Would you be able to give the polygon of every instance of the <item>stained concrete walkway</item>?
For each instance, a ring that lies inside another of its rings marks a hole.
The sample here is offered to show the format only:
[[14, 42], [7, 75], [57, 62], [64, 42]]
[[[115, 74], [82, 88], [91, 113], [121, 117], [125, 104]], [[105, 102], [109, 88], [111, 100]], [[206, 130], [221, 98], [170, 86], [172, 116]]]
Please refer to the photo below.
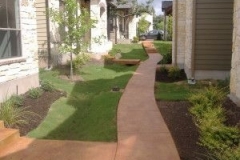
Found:
[[117, 120], [118, 126], [118, 143], [116, 156], [115, 160], [178, 160], [180, 159], [174, 143], [170, 133], [160, 113], [155, 100], [154, 95], [154, 90], [155, 76], [156, 66], [159, 61], [162, 57], [158, 54], [152, 52], [153, 50], [151, 42], [145, 42], [144, 46], [151, 50], [151, 54], [149, 54], [149, 59], [141, 63], [134, 75], [129, 82], [119, 103], [118, 110], [118, 116]]
[[85, 142], [73, 141], [62, 141], [42, 140], [38, 140], [22, 137], [11, 146], [7, 148], [0, 150], [0, 159], [3, 160], [180, 160], [175, 146], [169, 131], [157, 107], [154, 96], [154, 88], [156, 64], [161, 58], [159, 54], [153, 53], [157, 51], [152, 46], [152, 42], [145, 42], [144, 46], [146, 51], [153, 54], [149, 54], [149, 59], [141, 63], [125, 89], [120, 101], [118, 108], [117, 122], [118, 128], [118, 143]]

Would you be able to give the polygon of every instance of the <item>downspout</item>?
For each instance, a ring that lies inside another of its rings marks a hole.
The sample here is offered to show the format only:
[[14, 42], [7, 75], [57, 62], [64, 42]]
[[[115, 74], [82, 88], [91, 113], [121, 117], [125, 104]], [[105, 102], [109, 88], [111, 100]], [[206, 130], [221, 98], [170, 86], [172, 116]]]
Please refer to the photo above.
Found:
[[[48, 57], [48, 69], [50, 69], [51, 65], [51, 50], [50, 35], [50, 23], [49, 25], [50, 22], [49, 17], [46, 13], [46, 21], [47, 33], [47, 43]], [[48, 13], [49, 9], [49, 5], [48, 0], [45, 0], [46, 11], [48, 11], [46, 12]]]
[[175, 13], [174, 18], [175, 16], [175, 22], [174, 35], [175, 39], [174, 44], [174, 60], [173, 65], [176, 66], [177, 66], [177, 54], [178, 40], [178, 36], [177, 32], [178, 28], [177, 30], [178, 24], [178, 12], [177, 14], [178, 10], [178, 0], [175, 0]]
[[192, 20], [192, 45], [191, 60], [191, 78], [194, 79], [195, 77], [195, 49], [196, 33], [196, 0], [193, 0], [192, 11], [192, 17], [193, 15]]

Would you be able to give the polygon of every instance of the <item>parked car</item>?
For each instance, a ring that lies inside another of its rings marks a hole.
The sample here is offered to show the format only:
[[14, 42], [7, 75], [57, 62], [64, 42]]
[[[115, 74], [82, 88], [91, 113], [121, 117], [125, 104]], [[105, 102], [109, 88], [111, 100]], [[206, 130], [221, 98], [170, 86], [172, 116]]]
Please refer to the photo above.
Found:
[[164, 31], [160, 30], [152, 30], [146, 33], [140, 34], [139, 37], [140, 40], [152, 39], [157, 40], [162, 40], [163, 39]]

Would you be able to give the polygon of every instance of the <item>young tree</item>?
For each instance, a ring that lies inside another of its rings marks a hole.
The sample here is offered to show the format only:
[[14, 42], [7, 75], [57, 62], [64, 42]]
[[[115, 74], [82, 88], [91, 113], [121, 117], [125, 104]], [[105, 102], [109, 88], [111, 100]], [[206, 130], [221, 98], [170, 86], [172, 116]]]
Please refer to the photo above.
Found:
[[89, 45], [84, 41], [84, 37], [87, 32], [92, 28], [93, 28], [96, 21], [90, 18], [90, 14], [87, 10], [87, 9], [80, 6], [76, 0], [64, 0], [63, 4], [64, 6], [64, 11], [52, 9], [52, 7], [49, 12], [51, 17], [53, 21], [59, 24], [59, 26], [63, 26], [64, 30], [64, 36], [61, 37], [62, 43], [60, 47], [60, 51], [63, 53], [70, 53], [70, 78], [72, 81], [73, 73], [73, 54], [77, 55], [80, 54], [84, 56], [84, 51], [86, 51], [86, 45]]
[[138, 24], [138, 28], [137, 28], [138, 30], [138, 34], [146, 33], [148, 29], [150, 24], [145, 18], [146, 17], [143, 17], [139, 20]]

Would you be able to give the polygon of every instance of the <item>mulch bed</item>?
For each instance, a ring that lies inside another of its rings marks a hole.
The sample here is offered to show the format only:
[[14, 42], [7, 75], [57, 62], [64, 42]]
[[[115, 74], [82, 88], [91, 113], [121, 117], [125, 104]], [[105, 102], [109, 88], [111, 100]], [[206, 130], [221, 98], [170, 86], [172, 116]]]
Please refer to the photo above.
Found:
[[[193, 121], [193, 118], [188, 110], [191, 106], [189, 102], [185, 101], [157, 101], [158, 106], [161, 113], [172, 135], [179, 153], [181, 160], [208, 160], [208, 153], [206, 149], [198, 144], [199, 133]], [[234, 126], [238, 124], [239, 126], [240, 114], [240, 107], [238, 107], [227, 97], [223, 105], [226, 111], [227, 120], [226, 123], [228, 125]], [[170, 79], [165, 75], [161, 74], [161, 72], [156, 72], [156, 81], [162, 80], [165, 82], [171, 82], [174, 81]]]
[[66, 96], [66, 93], [59, 91], [55, 90], [57, 91], [49, 92], [43, 92], [43, 94], [37, 99], [33, 99], [27, 96], [27, 94], [23, 95], [24, 98], [23, 107], [26, 107], [26, 110], [29, 111], [36, 113], [36, 116], [32, 117], [31, 116], [31, 120], [28, 125], [21, 126], [18, 128], [20, 131], [20, 135], [23, 136], [24, 136], [29, 132], [37, 127], [42, 121], [46, 116], [51, 105], [51, 104], [61, 97]]

